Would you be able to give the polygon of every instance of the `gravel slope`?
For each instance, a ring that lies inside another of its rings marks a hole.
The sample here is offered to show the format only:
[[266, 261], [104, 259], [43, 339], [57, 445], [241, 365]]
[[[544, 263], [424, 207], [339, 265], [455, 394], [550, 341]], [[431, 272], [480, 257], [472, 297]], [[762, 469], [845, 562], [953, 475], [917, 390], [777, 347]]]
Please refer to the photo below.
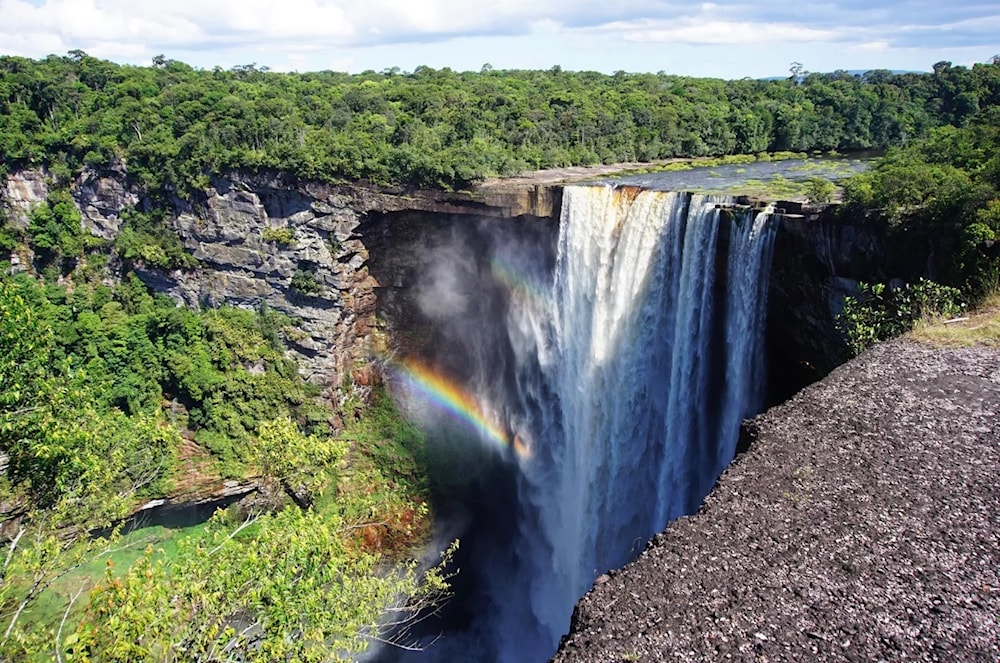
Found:
[[755, 443], [724, 474], [698, 514], [672, 523], [629, 567], [601, 578], [577, 606], [570, 635], [566, 636], [554, 661], [694, 661], [739, 660], [793, 661], [838, 660], [1000, 661], [1000, 350], [986, 348], [938, 349], [899, 339], [870, 350], [787, 402], [754, 419]]

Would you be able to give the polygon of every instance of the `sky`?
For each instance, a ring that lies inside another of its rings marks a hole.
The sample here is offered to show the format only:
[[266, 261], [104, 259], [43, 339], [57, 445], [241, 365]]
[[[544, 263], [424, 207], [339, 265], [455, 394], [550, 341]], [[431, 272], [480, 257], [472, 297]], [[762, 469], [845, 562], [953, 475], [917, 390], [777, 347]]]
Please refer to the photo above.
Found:
[[381, 71], [395, 67], [409, 73], [419, 66], [479, 71], [486, 63], [497, 69], [549, 69], [557, 64], [566, 70], [649, 72], [728, 78], [787, 76], [792, 62], [800, 62], [806, 71], [887, 69], [925, 71], [941, 60], [968, 66], [1000, 54], [1000, 2], [993, 0], [826, 0], [819, 2], [776, 0], [719, 0], [715, 2], [565, 0], [0, 0], [0, 54], [39, 58], [76, 49], [115, 62], [147, 65], [159, 54], [205, 69], [251, 64], [279, 71]]

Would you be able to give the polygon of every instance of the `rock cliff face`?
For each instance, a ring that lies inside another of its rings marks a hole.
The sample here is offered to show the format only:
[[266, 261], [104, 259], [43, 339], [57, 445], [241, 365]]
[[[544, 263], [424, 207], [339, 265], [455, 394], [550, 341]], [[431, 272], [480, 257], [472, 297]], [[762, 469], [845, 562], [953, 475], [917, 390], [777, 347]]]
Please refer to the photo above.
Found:
[[[423, 191], [386, 191], [356, 186], [338, 186], [290, 181], [277, 174], [251, 175], [234, 173], [212, 179], [210, 188], [189, 200], [174, 197], [168, 223], [200, 264], [196, 269], [167, 271], [136, 264], [136, 272], [150, 287], [188, 306], [217, 306], [224, 304], [256, 308], [264, 303], [296, 320], [296, 328], [286, 339], [306, 379], [325, 387], [328, 398], [344, 397], [338, 388], [356, 370], [363, 375], [373, 347], [376, 318], [376, 290], [380, 285], [369, 271], [369, 249], [359, 229], [370, 213], [385, 218], [397, 213], [421, 213], [476, 216], [482, 218], [508, 218], [531, 213], [558, 214], [558, 190], [542, 187], [515, 191], [493, 190], [474, 193], [454, 193]], [[121, 230], [123, 210], [148, 205], [141, 192], [132, 187], [123, 168], [100, 173], [88, 169], [72, 183], [71, 190], [87, 230], [95, 236], [112, 241]], [[21, 171], [8, 176], [1, 201], [14, 224], [26, 229], [31, 207], [44, 201], [49, 191], [49, 177], [41, 171]]]
[[896, 276], [889, 271], [891, 246], [882, 229], [864, 223], [849, 223], [834, 217], [830, 208], [810, 214], [796, 214], [779, 217], [779, 229], [776, 235], [769, 294], [768, 336], [767, 341], [772, 390], [771, 402], [782, 402], [799, 388], [822, 377], [848, 358], [847, 348], [835, 326], [835, 317], [842, 308], [844, 298], [857, 293], [859, 281], [884, 282]]

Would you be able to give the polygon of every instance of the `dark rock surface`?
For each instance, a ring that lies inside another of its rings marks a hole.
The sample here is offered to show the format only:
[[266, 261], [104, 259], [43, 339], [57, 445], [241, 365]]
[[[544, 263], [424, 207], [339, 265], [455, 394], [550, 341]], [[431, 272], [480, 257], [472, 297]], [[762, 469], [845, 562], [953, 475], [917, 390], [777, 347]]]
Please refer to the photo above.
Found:
[[941, 350], [900, 339], [872, 349], [749, 424], [757, 440], [724, 474], [698, 514], [678, 520], [656, 537], [641, 557], [623, 570], [603, 577], [578, 605], [555, 661], [710, 661], [721, 660], [788, 661], [841, 660], [1000, 661], [1000, 397], [1000, 351], [983, 347]]
[[842, 335], [836, 328], [836, 317], [842, 308], [845, 297], [858, 294], [859, 282], [888, 282], [903, 275], [893, 269], [890, 258], [897, 250], [879, 225], [864, 222], [850, 223], [837, 216], [831, 207], [816, 215], [778, 216], [768, 297], [768, 319], [767, 342], [772, 391], [770, 402], [783, 402], [802, 386], [820, 379], [848, 358], [848, 349]]

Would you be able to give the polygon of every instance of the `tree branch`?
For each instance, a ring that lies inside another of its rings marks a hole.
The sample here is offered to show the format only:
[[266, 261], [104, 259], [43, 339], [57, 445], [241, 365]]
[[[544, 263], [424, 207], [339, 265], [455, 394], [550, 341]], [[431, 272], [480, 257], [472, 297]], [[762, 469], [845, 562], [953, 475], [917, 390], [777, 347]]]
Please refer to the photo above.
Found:
[[6, 640], [10, 635], [21, 613], [34, 597], [44, 576], [39, 576], [34, 583], [23, 600], [22, 600], [14, 614], [4, 634], [3, 639]]
[[62, 663], [60, 648], [60, 642], [62, 633], [67, 617], [76, 601], [84, 589], [84, 585], [81, 584], [76, 594], [72, 596], [70, 601], [63, 615], [55, 637], [55, 650], [57, 661], [57, 663]]
[[20, 526], [17, 534], [11, 542], [6, 559], [3, 567], [0, 571], [0, 584], [2, 584], [6, 576], [7, 570], [11, 562], [16, 547], [20, 539], [25, 531], [25, 527]]
[[440, 639], [441, 635], [436, 636], [433, 641], [424, 646], [415, 646], [405, 645], [399, 642], [384, 639], [374, 635], [367, 634], [365, 637], [367, 637], [380, 643], [408, 651], [424, 651], [426, 647], [431, 646], [437, 642]]
[[213, 555], [221, 549], [226, 543], [232, 539], [241, 531], [258, 520], [261, 514], [253, 514], [251, 513], [243, 523], [226, 537], [226, 539], [224, 540], [209, 552], [209, 556]]

